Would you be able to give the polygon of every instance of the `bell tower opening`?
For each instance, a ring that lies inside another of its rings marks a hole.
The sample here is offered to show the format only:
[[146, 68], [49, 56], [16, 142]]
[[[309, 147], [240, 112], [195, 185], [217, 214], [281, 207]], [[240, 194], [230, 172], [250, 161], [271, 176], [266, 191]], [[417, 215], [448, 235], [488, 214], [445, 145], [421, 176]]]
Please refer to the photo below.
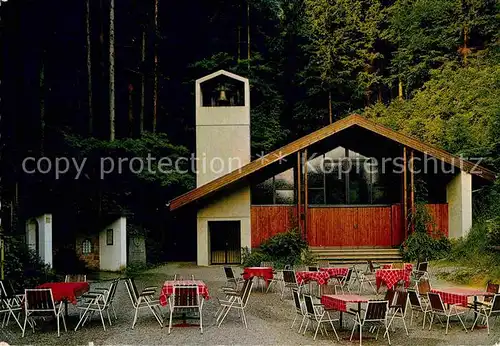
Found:
[[245, 86], [243, 82], [229, 77], [225, 75], [220, 75], [216, 77], [200, 84], [202, 103], [202, 107], [240, 107], [245, 105]]

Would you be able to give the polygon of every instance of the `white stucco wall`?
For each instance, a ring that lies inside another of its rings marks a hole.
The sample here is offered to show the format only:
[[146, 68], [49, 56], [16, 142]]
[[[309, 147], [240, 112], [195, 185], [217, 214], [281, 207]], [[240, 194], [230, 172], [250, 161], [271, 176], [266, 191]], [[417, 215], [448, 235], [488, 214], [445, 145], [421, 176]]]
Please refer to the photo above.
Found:
[[458, 238], [467, 235], [472, 225], [472, 175], [466, 172], [462, 171], [454, 177], [447, 185], [447, 199], [449, 211], [449, 238]]
[[53, 259], [52, 236], [52, 225], [53, 221], [52, 218], [52, 214], [44, 214], [36, 218], [39, 228], [39, 255], [42, 260], [47, 264], [51, 266], [53, 265]]
[[[250, 91], [248, 79], [223, 71], [219, 71], [196, 81], [196, 143], [197, 173], [197, 188], [215, 179], [250, 163]], [[250, 190], [247, 185], [237, 190], [233, 190], [227, 195], [219, 195], [217, 199], [211, 198], [209, 205], [199, 210], [197, 217], [197, 265], [210, 265], [210, 236], [208, 226], [208, 221], [240, 221], [241, 229], [241, 247], [251, 247], [250, 202]], [[244, 106], [228, 107], [202, 107], [202, 96], [201, 83], [216, 77], [221, 74], [239, 81], [243, 83], [245, 99]]]
[[250, 191], [249, 187], [244, 187], [232, 192], [229, 195], [221, 197], [213, 201], [207, 206], [198, 211], [197, 222], [197, 264], [201, 266], [206, 266], [210, 264], [210, 236], [208, 226], [208, 221], [240, 221], [240, 228], [241, 248], [246, 247], [251, 248], [251, 230], [250, 207]]
[[[99, 235], [99, 249], [100, 269], [108, 271], [118, 271], [124, 269], [127, 264], [127, 244], [126, 221], [126, 217], [121, 217], [102, 230]], [[107, 245], [107, 229], [113, 229], [113, 245]]]

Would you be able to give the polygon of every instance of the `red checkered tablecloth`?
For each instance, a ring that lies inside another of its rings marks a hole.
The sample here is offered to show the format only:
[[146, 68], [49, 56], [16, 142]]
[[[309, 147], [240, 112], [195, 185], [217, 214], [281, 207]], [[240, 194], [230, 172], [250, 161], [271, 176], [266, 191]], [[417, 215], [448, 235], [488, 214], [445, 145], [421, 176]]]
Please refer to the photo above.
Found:
[[321, 303], [325, 308], [345, 312], [347, 311], [347, 303], [364, 303], [368, 302], [368, 298], [363, 296], [355, 295], [323, 295], [321, 298]]
[[[413, 270], [413, 265], [410, 263], [405, 263], [404, 265], [404, 269], [411, 274], [411, 273]], [[384, 264], [383, 266], [382, 264], [382, 269], [392, 269], [392, 264]]]
[[466, 288], [443, 288], [441, 289], [432, 289], [431, 292], [439, 294], [444, 304], [457, 304], [466, 307], [468, 306], [468, 297], [489, 296], [494, 295], [491, 293], [479, 290]]
[[36, 287], [42, 289], [51, 289], [54, 301], [57, 302], [63, 301], [65, 300], [73, 304], [77, 304], [77, 297], [82, 295], [89, 290], [89, 282], [56, 282], [54, 283], [45, 283]]
[[197, 285], [200, 293], [206, 301], [209, 299], [209, 293], [207, 285], [201, 280], [177, 280], [173, 281], [165, 281], [165, 282], [162, 288], [159, 300], [161, 305], [165, 307], [168, 303], [169, 296], [173, 294], [174, 286], [188, 286]]
[[329, 267], [327, 268], [320, 268], [320, 271], [328, 272], [330, 278], [338, 276], [344, 276], [347, 274], [348, 270], [348, 268], [346, 267]]
[[323, 285], [327, 284], [330, 277], [329, 273], [324, 271], [312, 272], [314, 271], [298, 271], [300, 272], [296, 272], [296, 279], [298, 284], [300, 285], [306, 283], [310, 281], [316, 281], [319, 285]]
[[405, 281], [405, 286], [408, 287], [410, 282], [410, 273], [403, 269], [380, 269], [376, 271], [376, 281], [377, 291], [383, 282], [386, 285], [388, 289], [392, 289], [393, 287], [398, 281], [403, 280]]
[[263, 278], [266, 282], [267, 285], [273, 278], [273, 271], [272, 267], [245, 267], [243, 273], [243, 278], [246, 280], [252, 277], [259, 277]]

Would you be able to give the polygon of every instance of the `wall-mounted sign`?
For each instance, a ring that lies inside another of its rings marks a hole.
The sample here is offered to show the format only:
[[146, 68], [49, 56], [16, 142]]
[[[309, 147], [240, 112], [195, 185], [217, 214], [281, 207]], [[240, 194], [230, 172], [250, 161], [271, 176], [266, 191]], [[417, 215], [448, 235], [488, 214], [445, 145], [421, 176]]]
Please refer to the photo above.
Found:
[[107, 245], [113, 245], [113, 229], [108, 229], [106, 232], [106, 241]]

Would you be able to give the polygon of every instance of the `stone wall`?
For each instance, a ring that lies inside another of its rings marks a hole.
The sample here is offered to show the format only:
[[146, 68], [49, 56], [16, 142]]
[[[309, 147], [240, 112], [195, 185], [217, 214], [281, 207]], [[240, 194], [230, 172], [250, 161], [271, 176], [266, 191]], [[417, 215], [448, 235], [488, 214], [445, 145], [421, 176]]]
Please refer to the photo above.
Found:
[[[99, 253], [100, 249], [99, 244], [99, 235], [78, 235], [76, 239], [75, 250], [78, 258], [86, 263], [87, 268], [96, 270], [100, 270], [100, 260]], [[91, 251], [88, 255], [83, 253], [83, 242], [88, 239], [92, 243]]]

